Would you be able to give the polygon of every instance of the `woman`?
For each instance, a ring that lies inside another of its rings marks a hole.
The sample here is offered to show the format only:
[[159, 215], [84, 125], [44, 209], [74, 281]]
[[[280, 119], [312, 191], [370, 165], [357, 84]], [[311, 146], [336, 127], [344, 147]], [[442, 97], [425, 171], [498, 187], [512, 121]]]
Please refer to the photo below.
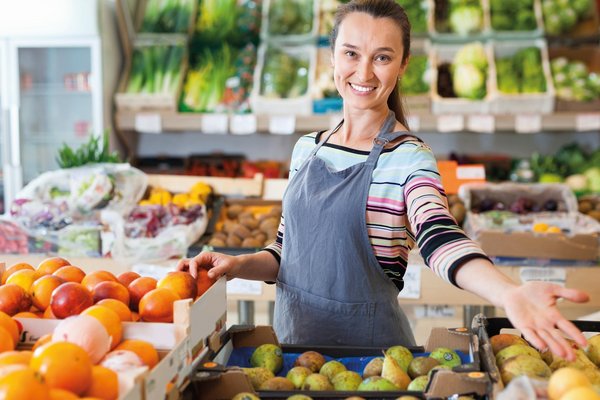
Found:
[[467, 238], [450, 215], [433, 154], [420, 140], [407, 134], [408, 128], [396, 87], [408, 63], [410, 47], [410, 24], [403, 9], [392, 0], [356, 0], [339, 7], [331, 37], [332, 61], [335, 84], [344, 101], [343, 120], [334, 130], [305, 136], [296, 144], [292, 156], [289, 185], [283, 200], [283, 212], [277, 242], [253, 255], [231, 256], [205, 251], [193, 258], [180, 261], [178, 268], [196, 275], [199, 267], [209, 269], [209, 275], [277, 282], [274, 327], [281, 343], [369, 346], [414, 345], [414, 339], [407, 321], [397, 302], [409, 251], [415, 240], [427, 265], [448, 282], [479, 295], [493, 304], [504, 308], [511, 321], [533, 345], [541, 349], [549, 347], [557, 355], [573, 358], [575, 354], [559, 332], [570, 336], [583, 346], [585, 339], [575, 326], [561, 316], [555, 306], [558, 297], [580, 302], [588, 300], [585, 293], [545, 283], [529, 283], [519, 286], [497, 270], [477, 245]]

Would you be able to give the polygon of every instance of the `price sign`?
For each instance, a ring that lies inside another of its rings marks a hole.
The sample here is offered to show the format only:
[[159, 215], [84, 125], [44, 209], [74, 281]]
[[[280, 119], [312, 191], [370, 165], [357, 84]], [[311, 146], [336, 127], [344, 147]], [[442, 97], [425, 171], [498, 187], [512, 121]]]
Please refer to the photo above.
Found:
[[271, 116], [269, 120], [269, 133], [273, 134], [286, 135], [290, 135], [295, 132], [295, 128], [296, 120], [295, 116]]
[[493, 133], [495, 130], [495, 118], [491, 115], [474, 115], [468, 117], [467, 124], [467, 128], [469, 131], [483, 133]]
[[262, 292], [262, 282], [258, 281], [248, 280], [236, 278], [231, 280], [227, 282], [227, 294], [257, 295], [260, 295]]
[[464, 130], [464, 117], [461, 115], [441, 115], [437, 117], [437, 130], [440, 132], [456, 132]]
[[458, 165], [456, 171], [456, 175], [457, 179], [462, 180], [485, 180], [485, 169], [483, 165]]
[[580, 114], [576, 116], [575, 125], [577, 131], [591, 131], [600, 130], [600, 114], [588, 113], [590, 114]]
[[253, 114], [243, 114], [239, 115], [233, 115], [230, 120], [230, 130], [232, 134], [240, 135], [253, 134], [257, 132], [257, 117]]
[[540, 115], [517, 115], [515, 118], [515, 131], [518, 133], [537, 133], [541, 131], [542, 127], [542, 119]]
[[560, 285], [564, 287], [566, 282], [566, 269], [554, 267], [550, 268], [524, 267], [520, 269], [520, 278], [522, 282], [537, 281], [541, 281], [554, 283]]
[[158, 134], [162, 132], [162, 119], [160, 114], [154, 113], [139, 113], [135, 115], [134, 129], [138, 132], [143, 133], [147, 133]]
[[203, 133], [208, 134], [226, 134], [228, 131], [228, 119], [227, 115], [223, 114], [203, 114], [201, 121], [201, 129]]
[[418, 264], [409, 264], [403, 278], [404, 282], [404, 286], [398, 297], [408, 299], [420, 299], [421, 279], [421, 266]]
[[410, 131], [413, 132], [418, 132], [420, 129], [420, 117], [413, 115], [409, 115], [407, 118], [407, 122], [409, 126]]

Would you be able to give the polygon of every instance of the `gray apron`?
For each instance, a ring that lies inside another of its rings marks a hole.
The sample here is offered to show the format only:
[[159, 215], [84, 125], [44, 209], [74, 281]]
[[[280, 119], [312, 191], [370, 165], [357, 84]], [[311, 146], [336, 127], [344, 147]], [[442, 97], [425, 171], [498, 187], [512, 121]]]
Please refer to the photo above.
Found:
[[366, 161], [340, 171], [331, 171], [325, 162], [316, 155], [320, 148], [339, 127], [318, 144], [290, 181], [283, 200], [284, 228], [283, 248], [277, 282], [274, 318], [274, 328], [280, 342], [287, 344], [369, 346], [386, 347], [393, 345], [414, 345], [415, 341], [407, 319], [397, 301], [398, 289], [385, 274], [375, 256], [366, 228], [366, 203], [374, 169], [385, 144], [401, 136], [399, 132], [392, 132], [396, 122], [394, 113], [390, 111]]

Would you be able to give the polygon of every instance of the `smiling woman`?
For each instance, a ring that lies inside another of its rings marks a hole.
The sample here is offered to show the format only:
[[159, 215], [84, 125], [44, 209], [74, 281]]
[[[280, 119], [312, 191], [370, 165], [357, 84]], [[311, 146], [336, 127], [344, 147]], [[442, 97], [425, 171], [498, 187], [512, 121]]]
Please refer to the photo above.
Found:
[[234, 256], [205, 251], [192, 258], [180, 261], [178, 267], [198, 277], [200, 269], [207, 269], [210, 278], [221, 276], [277, 282], [274, 328], [281, 343], [312, 345], [386, 346], [415, 344], [409, 324], [397, 301], [401, 289], [410, 251], [416, 244], [427, 265], [448, 283], [470, 291], [505, 309], [512, 322], [532, 344], [540, 348], [549, 347], [556, 355], [574, 357], [573, 351], [560, 333], [565, 333], [584, 346], [585, 338], [555, 307], [557, 299], [562, 297], [575, 301], [586, 301], [587, 295], [579, 291], [539, 282], [517, 285], [495, 268], [479, 246], [465, 235], [451, 215], [433, 152], [420, 139], [409, 134], [397, 87], [409, 61], [410, 45], [410, 24], [402, 7], [393, 0], [354, 0], [339, 7], [331, 36], [332, 62], [335, 85], [343, 100], [343, 119], [335, 129], [302, 136], [294, 148], [290, 168], [290, 179], [283, 201], [283, 210], [276, 241], [257, 254]]

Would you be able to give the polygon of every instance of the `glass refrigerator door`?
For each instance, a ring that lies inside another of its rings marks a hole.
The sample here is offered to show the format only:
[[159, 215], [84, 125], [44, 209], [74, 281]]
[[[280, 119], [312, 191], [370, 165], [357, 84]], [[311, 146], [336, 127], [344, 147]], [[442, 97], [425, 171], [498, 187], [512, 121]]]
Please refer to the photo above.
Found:
[[23, 173], [22, 180], [24, 185], [44, 172], [58, 168], [57, 158], [59, 148], [66, 144], [74, 149], [88, 141], [91, 135], [101, 135], [101, 88], [97, 83], [100, 76], [98, 46], [93, 42], [62, 45], [17, 44], [14, 49], [18, 67], [19, 133], [20, 163]]

